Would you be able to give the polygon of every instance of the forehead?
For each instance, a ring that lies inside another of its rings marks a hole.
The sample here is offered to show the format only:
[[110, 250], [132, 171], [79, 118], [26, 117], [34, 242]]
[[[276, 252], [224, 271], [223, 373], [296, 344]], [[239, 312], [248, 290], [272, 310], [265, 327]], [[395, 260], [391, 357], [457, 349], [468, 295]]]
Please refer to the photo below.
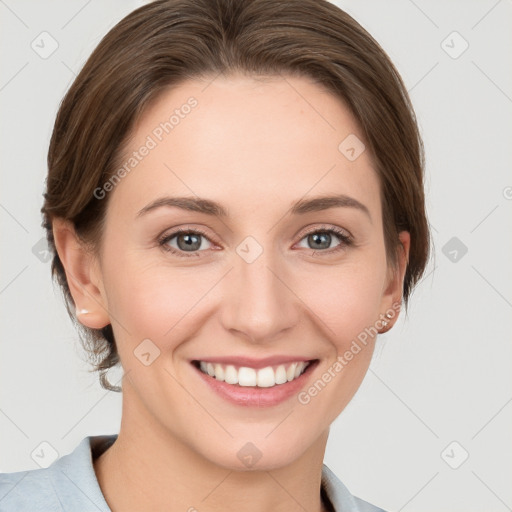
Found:
[[119, 165], [129, 170], [113, 192], [112, 202], [118, 207], [135, 210], [161, 194], [194, 195], [213, 199], [240, 213], [245, 210], [278, 208], [282, 212], [283, 205], [311, 195], [340, 193], [350, 195], [363, 202], [378, 216], [380, 205], [378, 181], [369, 151], [364, 149], [363, 136], [357, 122], [344, 102], [308, 79], [300, 77], [274, 77], [263, 79], [234, 75], [206, 80], [190, 80], [162, 93], [141, 116], [120, 159]]

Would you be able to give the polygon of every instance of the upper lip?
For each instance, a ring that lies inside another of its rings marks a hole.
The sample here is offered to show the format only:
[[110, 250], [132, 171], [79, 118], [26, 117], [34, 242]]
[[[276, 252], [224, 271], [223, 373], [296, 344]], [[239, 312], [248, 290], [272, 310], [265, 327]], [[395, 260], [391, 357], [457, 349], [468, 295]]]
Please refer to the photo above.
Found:
[[312, 361], [315, 359], [299, 356], [291, 356], [277, 355], [259, 359], [241, 356], [209, 357], [193, 359], [192, 361], [202, 361], [207, 363], [228, 365], [232, 365], [238, 367], [248, 367], [256, 369], [266, 368], [265, 367], [296, 362], [305, 362]]

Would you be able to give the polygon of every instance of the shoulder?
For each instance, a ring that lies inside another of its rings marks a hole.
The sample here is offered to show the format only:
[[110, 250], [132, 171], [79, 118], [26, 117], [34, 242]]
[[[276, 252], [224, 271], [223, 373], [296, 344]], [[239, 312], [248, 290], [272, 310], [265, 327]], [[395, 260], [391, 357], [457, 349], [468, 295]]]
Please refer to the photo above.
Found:
[[75, 512], [90, 510], [109, 512], [94, 473], [91, 451], [91, 441], [97, 442], [100, 440], [111, 439], [111, 436], [89, 436], [82, 440], [73, 452], [54, 461], [49, 467], [24, 471], [7, 473], [0, 473], [0, 512], [66, 512], [71, 510]]
[[351, 494], [347, 488], [324, 463], [322, 473], [322, 486], [329, 500], [333, 506], [334, 511], [337, 512], [348, 510], [352, 512], [385, 512], [384, 510], [361, 499]]
[[19, 512], [32, 510], [35, 511], [62, 511], [64, 510], [59, 502], [57, 495], [53, 488], [52, 479], [50, 475], [49, 467], [45, 469], [40, 469], [0, 474], [0, 512], [21, 511]]

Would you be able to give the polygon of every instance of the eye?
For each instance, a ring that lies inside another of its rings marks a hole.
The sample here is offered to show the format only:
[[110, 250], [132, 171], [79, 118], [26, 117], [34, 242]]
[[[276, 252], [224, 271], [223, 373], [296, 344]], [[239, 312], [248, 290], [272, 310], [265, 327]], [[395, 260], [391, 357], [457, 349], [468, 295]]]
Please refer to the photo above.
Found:
[[[339, 228], [330, 227], [325, 229], [319, 229], [310, 232], [300, 240], [306, 242], [306, 248], [329, 253], [335, 252], [353, 244], [351, 236], [345, 231]], [[339, 243], [335, 243], [337, 239]], [[334, 248], [332, 245], [334, 242]]]
[[206, 240], [211, 243], [205, 233], [197, 229], [193, 230], [181, 229], [181, 228], [173, 232], [165, 235], [159, 240], [159, 244], [163, 249], [179, 256], [187, 257], [190, 256], [199, 256], [200, 251], [210, 248], [208, 244], [202, 243]]

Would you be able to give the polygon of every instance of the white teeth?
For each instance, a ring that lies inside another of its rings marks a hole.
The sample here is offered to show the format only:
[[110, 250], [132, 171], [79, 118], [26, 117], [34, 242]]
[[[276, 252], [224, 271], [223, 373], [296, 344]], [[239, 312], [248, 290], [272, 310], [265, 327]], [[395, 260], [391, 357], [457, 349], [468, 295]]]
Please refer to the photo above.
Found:
[[310, 362], [299, 362], [289, 363], [285, 365], [281, 364], [276, 367], [269, 366], [258, 370], [248, 367], [241, 367], [237, 369], [235, 366], [200, 361], [199, 365], [202, 372], [205, 373], [219, 381], [223, 381], [229, 384], [247, 387], [247, 386], [267, 388], [286, 383], [298, 378], [305, 370]]
[[212, 363], [207, 363], [207, 371], [208, 375], [213, 376], [215, 375], [215, 371], [214, 367]]
[[266, 367], [257, 371], [257, 387], [271, 387], [275, 385], [275, 375], [272, 367]]
[[256, 370], [246, 367], [241, 367], [238, 372], [238, 384], [241, 386], [256, 386], [257, 381], [257, 377]]
[[296, 367], [294, 376], [295, 378], [299, 377], [305, 367], [305, 363], [303, 362], [299, 362]]
[[225, 376], [225, 382], [229, 384], [238, 384], [238, 372], [233, 365], [229, 365], [226, 367]]
[[218, 380], [224, 381], [225, 378], [224, 373], [224, 368], [219, 364], [215, 364], [214, 368], [215, 370], [215, 378]]
[[295, 369], [297, 365], [297, 363], [292, 363], [288, 369], [287, 372], [287, 381], [290, 381], [294, 379], [295, 373]]
[[287, 377], [286, 370], [284, 365], [279, 365], [275, 373], [275, 383], [278, 384], [282, 384], [286, 382], [287, 382]]

